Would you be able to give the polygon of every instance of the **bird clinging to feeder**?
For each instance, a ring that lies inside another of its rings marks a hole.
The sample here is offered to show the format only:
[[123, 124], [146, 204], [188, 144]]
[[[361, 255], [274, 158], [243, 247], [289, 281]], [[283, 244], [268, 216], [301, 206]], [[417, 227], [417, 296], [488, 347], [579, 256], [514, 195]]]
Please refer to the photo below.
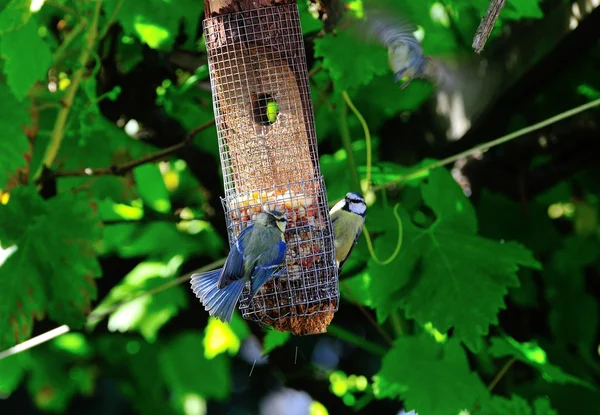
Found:
[[328, 211], [325, 187], [319, 164], [314, 120], [299, 13], [295, 0], [206, 0], [204, 28], [225, 192], [223, 202], [228, 228], [230, 248], [234, 246], [242, 230], [254, 222], [262, 212], [275, 210], [286, 213], [287, 223], [284, 236], [287, 247], [283, 270], [264, 284], [251, 299], [249, 286], [245, 287], [240, 300], [240, 308], [243, 317], [263, 325], [301, 335], [325, 332], [339, 304], [338, 270], [336, 265], [332, 226]]

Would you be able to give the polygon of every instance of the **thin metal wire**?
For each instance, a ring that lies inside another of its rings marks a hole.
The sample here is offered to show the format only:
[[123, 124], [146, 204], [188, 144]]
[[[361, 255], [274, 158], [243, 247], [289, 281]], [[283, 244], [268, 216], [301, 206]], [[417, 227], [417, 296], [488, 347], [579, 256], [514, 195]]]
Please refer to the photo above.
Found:
[[287, 267], [279, 276], [268, 282], [255, 296], [252, 301], [248, 301], [249, 287], [245, 288], [240, 304], [243, 317], [269, 326], [284, 318], [336, 311], [339, 303], [338, 273], [335, 261], [332, 226], [329, 218], [325, 184], [319, 166], [314, 119], [302, 33], [297, 5], [291, 4], [256, 9], [207, 19], [203, 21], [223, 176], [225, 196], [222, 200], [227, 222], [230, 246], [234, 243], [237, 236], [264, 209], [287, 211], [288, 223], [285, 235], [288, 248], [286, 260]]

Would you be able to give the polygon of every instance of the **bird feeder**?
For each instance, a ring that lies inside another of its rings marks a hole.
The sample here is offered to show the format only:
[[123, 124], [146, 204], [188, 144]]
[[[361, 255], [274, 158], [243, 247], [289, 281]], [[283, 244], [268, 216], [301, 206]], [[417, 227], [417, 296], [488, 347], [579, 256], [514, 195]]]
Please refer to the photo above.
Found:
[[239, 305], [243, 317], [258, 324], [300, 335], [323, 333], [331, 321], [339, 303], [338, 271], [335, 263], [334, 238], [328, 208], [325, 185], [319, 166], [314, 119], [299, 12], [295, 0], [205, 0], [205, 19], [203, 23], [223, 176], [225, 196], [222, 200], [226, 218], [230, 247], [234, 244], [239, 233], [252, 222], [263, 209], [286, 211], [288, 220], [285, 236], [287, 251], [284, 269], [265, 284], [250, 301], [249, 286], [245, 287]]

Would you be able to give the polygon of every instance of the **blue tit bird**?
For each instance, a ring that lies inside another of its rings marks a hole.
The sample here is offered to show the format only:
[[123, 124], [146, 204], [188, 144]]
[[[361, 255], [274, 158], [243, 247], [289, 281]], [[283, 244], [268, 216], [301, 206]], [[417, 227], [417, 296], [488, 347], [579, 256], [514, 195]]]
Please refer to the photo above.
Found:
[[380, 10], [366, 10], [365, 19], [360, 23], [364, 29], [364, 34], [368, 38], [376, 41], [388, 49], [388, 63], [394, 75], [395, 82], [400, 82], [403, 78], [407, 78], [400, 88], [405, 88], [416, 78], [424, 79], [434, 83], [439, 87], [447, 88], [453, 84], [453, 77], [448, 68], [438, 60], [424, 54], [423, 48], [415, 36], [418, 27], [403, 17], [396, 18], [390, 13]]
[[334, 244], [335, 248], [337, 265], [340, 270], [350, 255], [362, 232], [362, 228], [365, 220], [367, 207], [364, 199], [362, 195], [354, 192], [348, 192], [344, 199], [337, 203], [330, 211], [330, 216], [332, 221], [334, 234]]
[[284, 237], [287, 220], [284, 214], [277, 211], [263, 211], [257, 217], [254, 224], [247, 227], [240, 233], [235, 244], [231, 248], [223, 268], [203, 273], [193, 274], [191, 278], [191, 286], [194, 293], [200, 300], [208, 313], [224, 322], [230, 322], [234, 311], [246, 283], [251, 282], [250, 300], [273, 274], [281, 268], [285, 258], [287, 248]]

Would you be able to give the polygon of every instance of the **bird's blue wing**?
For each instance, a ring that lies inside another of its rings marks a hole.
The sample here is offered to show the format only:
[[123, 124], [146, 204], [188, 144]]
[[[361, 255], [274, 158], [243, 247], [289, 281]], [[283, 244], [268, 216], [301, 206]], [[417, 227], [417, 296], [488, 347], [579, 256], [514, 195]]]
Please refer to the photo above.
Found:
[[256, 293], [273, 274], [276, 271], [281, 267], [285, 259], [287, 245], [284, 241], [280, 241], [275, 249], [277, 249], [272, 258], [263, 262], [261, 259], [267, 257], [265, 254], [261, 255], [251, 277], [251, 291], [249, 299], [250, 301]]
[[244, 275], [244, 248], [251, 234], [254, 225], [250, 225], [239, 234], [235, 244], [232, 247], [224, 265], [222, 273], [217, 284], [217, 288], [221, 289], [229, 285], [234, 281], [242, 279]]

